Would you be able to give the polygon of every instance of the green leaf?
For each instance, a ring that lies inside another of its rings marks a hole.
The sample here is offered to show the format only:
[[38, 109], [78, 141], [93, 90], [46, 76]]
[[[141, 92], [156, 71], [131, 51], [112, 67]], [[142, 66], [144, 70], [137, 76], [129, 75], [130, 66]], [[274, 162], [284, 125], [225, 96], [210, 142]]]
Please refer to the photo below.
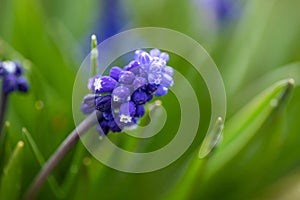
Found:
[[211, 132], [207, 133], [207, 134], [203, 141], [198, 154], [192, 155], [192, 159], [187, 162], [186, 166], [183, 171], [183, 174], [179, 182], [176, 187], [168, 197], [168, 199], [172, 199], [176, 198], [181, 199], [189, 199], [194, 190], [196, 190], [199, 186], [198, 182], [201, 180], [201, 176], [203, 175], [202, 171], [206, 164], [208, 156], [211, 155], [215, 147], [217, 147], [222, 136], [224, 124], [222, 118], [219, 117], [216, 121], [215, 125]]
[[261, 92], [270, 85], [279, 80], [289, 79], [292, 78], [295, 80], [295, 84], [296, 86], [300, 84], [300, 62], [295, 62], [287, 64], [286, 64], [275, 69], [270, 70], [258, 77], [251, 81], [251, 83], [244, 87], [236, 94], [232, 102], [231, 103], [231, 110], [235, 110], [239, 108], [243, 105], [247, 103], [249, 97], [255, 96]]
[[[26, 128], [22, 128], [22, 133], [26, 142], [29, 146], [36, 159], [41, 167], [43, 167], [45, 163], [45, 160], [40, 151], [34, 140], [31, 135]], [[56, 180], [53, 175], [50, 175], [47, 180], [51, 188], [53, 193], [59, 198], [63, 197], [63, 192], [60, 188]]]
[[178, 182], [174, 188], [166, 199], [190, 199], [190, 195], [193, 193], [191, 192], [195, 190], [199, 187], [198, 183], [201, 178], [203, 175], [202, 171], [207, 161], [206, 157], [202, 158], [204, 159], [199, 159], [198, 155], [196, 152], [189, 161], [187, 161], [186, 167], [183, 168], [181, 178], [179, 178]]
[[217, 146], [222, 136], [224, 125], [222, 118], [218, 118], [212, 131], [207, 134], [203, 141], [199, 151], [199, 158], [203, 158], [210, 154], [213, 149]]
[[[228, 90], [227, 91], [231, 95], [238, 90], [245, 78], [247, 74], [254, 59], [253, 58], [257, 52], [257, 48], [259, 48], [268, 22], [272, 13], [272, 10], [276, 0], [271, 0], [267, 2], [256, 1], [247, 1], [247, 6], [251, 7], [256, 12], [246, 12], [242, 19], [240, 20], [236, 30], [235, 36], [234, 36], [229, 48], [226, 52], [225, 60], [226, 70], [224, 74], [224, 79], [228, 80], [227, 85]], [[240, 45], [246, 38], [250, 39], [246, 45]]]
[[9, 157], [12, 153], [12, 148], [10, 143], [9, 133], [11, 125], [9, 121], [6, 121], [3, 128], [1, 137], [0, 138], [0, 170], [1, 172], [4, 168], [5, 163], [8, 162], [8, 161], [10, 157]]
[[[10, 126], [10, 124], [7, 120], [4, 125], [3, 129], [0, 135], [1, 136], [0, 139], [0, 158], [2, 158], [2, 160], [5, 156], [8, 143], [7, 140], [7, 136], [8, 130]], [[0, 164], [1, 163], [3, 162], [0, 162]], [[1, 167], [1, 164], [0, 165]]]
[[9, 160], [11, 155], [12, 155], [13, 148], [11, 145], [9, 135], [10, 130], [11, 126], [10, 122], [8, 121], [7, 120], [4, 124], [3, 131], [2, 129], [2, 134], [0, 138], [0, 171], [1, 173], [4, 169], [5, 165], [8, 161]]
[[209, 177], [213, 175], [237, 155], [251, 140], [258, 132], [259, 129], [275, 114], [286, 104], [287, 100], [291, 93], [294, 83], [292, 79], [281, 81], [275, 84], [260, 94], [255, 98], [231, 119], [226, 125], [224, 131], [224, 137], [222, 142], [218, 148], [213, 156], [208, 161], [207, 166], [206, 177]]
[[[73, 192], [72, 199], [76, 200], [76, 199], [80, 200], [81, 199], [91, 199], [91, 183], [90, 179], [89, 174], [90, 169], [91, 161], [88, 157], [85, 157], [81, 162], [83, 165], [81, 169], [80, 170], [80, 174], [78, 178], [77, 179], [77, 186], [75, 190]], [[101, 185], [98, 186], [101, 187]]]
[[20, 197], [20, 191], [21, 187], [22, 173], [23, 151], [24, 143], [20, 140], [17, 144], [9, 161], [5, 167], [1, 178], [0, 193], [0, 199], [7, 199], [12, 200], [21, 198]]
[[76, 145], [76, 149], [73, 157], [68, 171], [61, 188], [62, 188], [62, 192], [63, 190], [65, 194], [66, 195], [70, 193], [73, 193], [72, 188], [76, 183], [77, 178], [81, 175], [80, 174], [82, 166], [82, 161], [85, 154], [85, 147], [80, 142]]
[[259, 199], [270, 199], [274, 200], [291, 199], [298, 199], [300, 195], [300, 189], [299, 191], [300, 185], [300, 170], [299, 169], [295, 170], [294, 170], [286, 176], [282, 178], [265, 191], [263, 191], [263, 193]]

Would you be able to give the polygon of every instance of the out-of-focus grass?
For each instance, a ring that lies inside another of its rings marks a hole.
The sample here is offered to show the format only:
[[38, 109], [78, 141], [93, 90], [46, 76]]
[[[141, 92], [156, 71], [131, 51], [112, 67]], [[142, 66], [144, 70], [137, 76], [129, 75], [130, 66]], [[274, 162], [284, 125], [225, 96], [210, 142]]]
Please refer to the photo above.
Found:
[[[1, 180], [13, 183], [7, 185], [8, 191], [20, 183], [20, 192], [14, 190], [15, 199], [19, 199], [28, 187], [40, 167], [28, 144], [26, 143], [17, 165], [12, 160], [16, 154], [14, 149], [19, 140], [23, 140], [21, 128], [26, 126], [44, 159], [48, 158], [65, 136], [74, 128], [71, 105], [72, 88], [76, 72], [84, 55], [89, 49], [88, 39], [99, 22], [101, 2], [93, 0], [89, 1], [79, 0], [74, 1], [8, 0], [0, 0], [0, 59], [19, 59], [26, 68], [26, 74], [32, 87], [28, 95], [13, 94], [10, 98], [7, 118], [10, 122], [9, 130], [0, 152]], [[128, 11], [132, 27], [149, 26], [160, 26], [173, 29], [190, 35], [206, 47], [218, 66], [224, 79], [228, 97], [229, 120], [242, 107], [261, 91], [283, 78], [294, 78], [297, 86], [300, 80], [299, 64], [295, 64], [286, 70], [280, 67], [300, 60], [300, 33], [299, 12], [300, 2], [296, 0], [279, 1], [274, 0], [263, 2], [258, 0], [238, 1], [242, 6], [241, 14], [235, 21], [220, 29], [211, 29], [209, 16], [201, 15], [203, 8], [198, 7], [191, 1], [174, 1], [170, 0], [138, 1], [129, 0], [122, 3]], [[212, 176], [208, 174], [214, 164], [206, 164], [211, 167], [198, 174], [201, 184], [198, 188], [198, 182], [191, 182], [190, 197], [210, 199], [221, 197], [225, 199], [255, 198], [272, 196], [273, 190], [268, 188], [283, 176], [300, 167], [299, 130], [298, 118], [300, 107], [300, 90], [296, 86], [290, 101], [277, 117], [261, 121], [259, 129], [251, 132], [256, 135], [246, 147], [237, 153], [232, 161]], [[174, 198], [180, 191], [175, 186], [189, 170], [190, 159], [194, 157], [194, 152], [198, 151], [210, 118], [210, 106], [209, 95], [203, 80], [184, 59], [171, 54], [170, 65], [175, 67], [189, 80], [196, 92], [201, 108], [201, 127], [193, 144], [181, 158], [171, 165], [158, 171], [144, 174], [128, 174], [106, 167], [93, 158], [80, 143], [71, 152], [55, 171], [54, 176], [64, 193], [64, 199], [117, 199], [121, 198], [132, 199], [153, 199], [162, 198], [171, 193]], [[168, 120], [164, 131], [173, 130], [175, 125], [171, 122], [178, 120], [176, 107], [178, 103], [172, 94], [162, 99], [168, 114]], [[149, 142], [143, 140], [144, 150], [152, 150], [166, 144], [173, 135], [166, 137], [159, 135], [151, 141], [151, 146], [146, 146]], [[41, 199], [58, 199], [46, 182], [38, 198]], [[120, 146], [139, 144], [139, 140], [125, 141], [126, 137], [122, 135], [111, 135], [112, 140], [120, 142]], [[22, 169], [22, 175], [18, 177], [3, 174], [3, 170], [10, 166]], [[209, 157], [216, 162], [221, 162], [223, 158], [218, 159], [217, 155], [222, 153], [222, 145]], [[240, 120], [245, 120], [249, 110]], [[237, 139], [241, 132], [236, 131]]]

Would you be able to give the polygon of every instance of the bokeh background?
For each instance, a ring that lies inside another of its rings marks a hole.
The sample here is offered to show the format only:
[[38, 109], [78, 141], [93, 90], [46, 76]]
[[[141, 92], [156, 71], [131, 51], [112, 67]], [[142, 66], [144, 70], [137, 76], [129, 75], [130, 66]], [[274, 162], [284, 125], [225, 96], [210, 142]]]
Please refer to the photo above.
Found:
[[[10, 96], [6, 120], [10, 123], [5, 128], [5, 140], [1, 137], [0, 165], [1, 173], [0, 198], [21, 199], [41, 167], [29, 144], [25, 142], [21, 155], [13, 157], [13, 151], [18, 141], [27, 141], [21, 128], [26, 128], [46, 161], [63, 140], [74, 128], [72, 113], [72, 91], [76, 73], [82, 61], [90, 51], [90, 37], [94, 32], [100, 42], [113, 35], [130, 28], [156, 26], [168, 28], [184, 33], [199, 42], [209, 53], [218, 67], [224, 80], [227, 96], [227, 118], [234, 124], [242, 123], [243, 117], [247, 118], [247, 112], [238, 120], [233, 116], [253, 98], [264, 89], [285, 78], [295, 78], [296, 86], [300, 79], [300, 23], [300, 0], [279, 1], [275, 0], [262, 1], [256, 0], [191, 0], [185, 1], [163, 0], [144, 1], [132, 0], [51, 0], [0, 0], [0, 60], [18, 60], [24, 65], [26, 75], [30, 83], [30, 92], [26, 94], [15, 93]], [[151, 173], [135, 174], [120, 172], [105, 166], [91, 156], [79, 142], [53, 172], [52, 183], [45, 183], [37, 198], [42, 199], [202, 199], [294, 199], [300, 198], [300, 133], [299, 129], [300, 95], [299, 87], [295, 87], [290, 98], [279, 111], [268, 116], [266, 120], [255, 124], [254, 135], [233, 158], [229, 159], [217, 172], [210, 173], [210, 169], [200, 168], [195, 171], [194, 161], [209, 124], [211, 103], [206, 86], [201, 76], [197, 74], [186, 60], [170, 53], [170, 65], [182, 73], [190, 81], [197, 95], [201, 111], [201, 127], [194, 142], [181, 158], [166, 168]], [[111, 134], [111, 139], [120, 146], [129, 150], [151, 151], [165, 145], [174, 136], [171, 134], [160, 134], [149, 141], [141, 141], [133, 138], [126, 140], [119, 134]], [[180, 113], [176, 99], [172, 93], [161, 100], [168, 113], [168, 121], [162, 133], [172, 133], [178, 123]], [[248, 115], [255, 117], [263, 108], [258, 106], [257, 110], [249, 110]], [[11, 169], [6, 166], [12, 159], [16, 163]], [[116, 64], [125, 65], [126, 61], [118, 60]], [[185, 180], [186, 174], [190, 174], [192, 178]], [[253, 118], [249, 117], [249, 125]], [[257, 101], [264, 100], [261, 96]], [[246, 122], [242, 128], [247, 126]]]

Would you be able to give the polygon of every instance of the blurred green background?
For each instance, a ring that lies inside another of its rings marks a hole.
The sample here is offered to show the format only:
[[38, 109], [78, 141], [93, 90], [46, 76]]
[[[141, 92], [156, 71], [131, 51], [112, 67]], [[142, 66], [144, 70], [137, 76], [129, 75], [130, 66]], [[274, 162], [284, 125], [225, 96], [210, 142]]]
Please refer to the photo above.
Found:
[[[210, 98], [203, 79], [191, 68], [189, 63], [182, 58], [171, 54], [170, 65], [181, 72], [190, 81], [197, 95], [201, 109], [201, 127], [193, 144], [183, 156], [168, 167], [154, 172], [142, 174], [132, 174], [120, 172], [105, 166], [91, 156], [79, 142], [55, 169], [52, 184], [45, 183], [36, 199], [205, 199], [300, 199], [300, 147], [299, 115], [300, 109], [300, 91], [298, 87], [294, 88], [288, 101], [281, 101], [283, 92], [290, 92], [288, 87], [270, 89], [269, 93], [258, 96], [244, 111], [238, 111], [262, 91], [280, 80], [293, 77], [297, 85], [300, 80], [300, 0], [277, 1], [242, 0], [238, 1], [222, 0], [193, 0], [185, 1], [163, 0], [144, 1], [130, 0], [62, 0], [0, 0], [0, 60], [19, 60], [25, 68], [25, 74], [30, 82], [30, 92], [24, 95], [16, 93], [10, 96], [8, 110], [6, 118], [9, 123], [4, 130], [6, 137], [1, 138], [0, 163], [1, 174], [0, 199], [21, 199], [41, 167], [26, 141], [20, 153], [13, 152], [18, 141], [25, 141], [22, 127], [26, 128], [35, 142], [44, 159], [48, 159], [63, 140], [74, 128], [72, 113], [72, 91], [76, 73], [82, 61], [90, 49], [90, 35], [96, 32], [99, 42], [121, 31], [132, 28], [153, 26], [169, 28], [183, 33], [198, 41], [208, 51], [220, 70], [226, 87], [228, 112], [225, 124], [224, 141], [209, 157], [201, 160], [196, 157], [210, 120]], [[135, 148], [146, 151], [156, 149], [166, 144], [173, 135], [161, 135], [139, 145], [139, 140], [133, 139], [126, 141], [118, 133], [110, 136], [119, 146], [130, 149]], [[168, 122], [163, 131], [168, 133], [178, 121], [178, 105], [175, 96], [171, 94], [161, 99], [168, 113]], [[238, 135], [227, 143], [242, 145], [234, 154], [226, 142], [232, 132]], [[278, 99], [279, 104], [278, 108], [268, 111], [272, 98]], [[253, 136], [242, 141], [243, 134], [248, 134]]]

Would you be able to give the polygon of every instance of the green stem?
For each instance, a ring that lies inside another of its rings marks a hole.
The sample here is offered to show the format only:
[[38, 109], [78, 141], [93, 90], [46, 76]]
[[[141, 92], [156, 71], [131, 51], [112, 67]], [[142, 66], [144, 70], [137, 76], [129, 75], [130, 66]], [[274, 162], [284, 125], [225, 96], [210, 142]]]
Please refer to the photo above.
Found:
[[96, 35], [93, 34], [91, 37], [91, 52], [90, 56], [91, 62], [91, 69], [90, 74], [91, 72], [90, 77], [96, 76], [95, 75], [97, 74], [98, 62], [98, 57], [97, 40]]
[[3, 92], [2, 91], [1, 98], [0, 113], [0, 138], [1, 136], [1, 135], [4, 123], [4, 119], [6, 111], [7, 104], [8, 100], [8, 94]]

